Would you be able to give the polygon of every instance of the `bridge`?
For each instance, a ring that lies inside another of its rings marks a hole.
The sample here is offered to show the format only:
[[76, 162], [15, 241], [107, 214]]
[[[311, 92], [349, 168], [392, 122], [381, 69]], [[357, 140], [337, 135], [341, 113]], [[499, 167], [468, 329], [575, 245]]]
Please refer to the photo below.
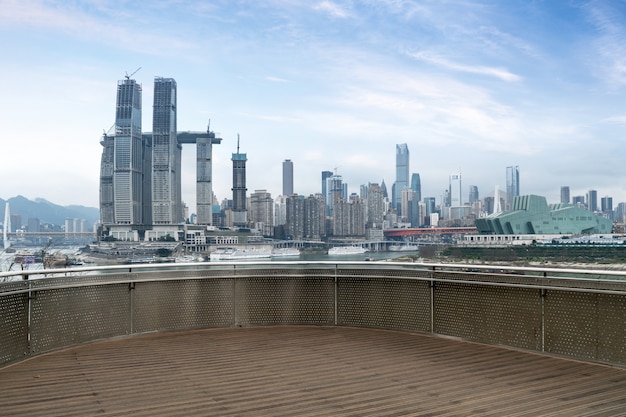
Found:
[[429, 415], [448, 416], [473, 415], [612, 416], [626, 413], [626, 273], [613, 271], [380, 262], [263, 262], [246, 263], [143, 265], [0, 273], [0, 342], [0, 407], [3, 415], [53, 416], [80, 415], [158, 415], [275, 416], [310, 415], [354, 416]]
[[439, 235], [455, 235], [476, 234], [478, 230], [474, 227], [434, 227], [432, 228], [409, 228], [387, 229], [383, 231], [385, 238], [409, 237], [414, 236]]

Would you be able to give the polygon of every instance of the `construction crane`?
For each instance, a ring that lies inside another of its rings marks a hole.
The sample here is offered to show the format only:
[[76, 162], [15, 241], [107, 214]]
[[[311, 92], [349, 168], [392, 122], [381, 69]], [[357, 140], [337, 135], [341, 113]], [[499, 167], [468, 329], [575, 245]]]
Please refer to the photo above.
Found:
[[128, 80], [142, 68], [143, 67], [138, 67], [140, 68], [137, 68], [134, 72], [129, 75], [128, 75], [127, 71], [125, 77]]

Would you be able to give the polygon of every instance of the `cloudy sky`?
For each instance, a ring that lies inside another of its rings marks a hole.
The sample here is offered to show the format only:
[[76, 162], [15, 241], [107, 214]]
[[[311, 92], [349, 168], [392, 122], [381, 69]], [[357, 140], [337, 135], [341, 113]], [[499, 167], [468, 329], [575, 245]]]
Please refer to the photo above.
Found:
[[[395, 178], [395, 144], [407, 142], [410, 152], [410, 171], [421, 174], [423, 195], [440, 198], [451, 174], [461, 172], [465, 199], [470, 185], [477, 185], [481, 197], [493, 195], [496, 184], [505, 189], [506, 166], [519, 165], [522, 194], [538, 194], [558, 203], [560, 186], [569, 185], [573, 197], [595, 188], [599, 197], [612, 196], [615, 205], [626, 198], [626, 1], [562, 0], [236, 0], [72, 1], [0, 0], [0, 39], [2, 90], [0, 97], [0, 197], [41, 197], [61, 205], [78, 204], [97, 207], [101, 134], [114, 124], [116, 82], [140, 68], [133, 77], [143, 85], [143, 131], [151, 131], [153, 77], [173, 77], [178, 83], [178, 130], [205, 130], [210, 119], [212, 128], [224, 141], [214, 147], [214, 190], [219, 200], [232, 197], [231, 154], [236, 151], [237, 133], [241, 138], [241, 152], [247, 153], [247, 192], [265, 188], [275, 197], [281, 193], [282, 160], [293, 160], [295, 192], [306, 195], [321, 191], [321, 170], [336, 170], [356, 193], [360, 184], [385, 181], [389, 189]], [[183, 152], [183, 195], [194, 211], [195, 150], [188, 145]]]

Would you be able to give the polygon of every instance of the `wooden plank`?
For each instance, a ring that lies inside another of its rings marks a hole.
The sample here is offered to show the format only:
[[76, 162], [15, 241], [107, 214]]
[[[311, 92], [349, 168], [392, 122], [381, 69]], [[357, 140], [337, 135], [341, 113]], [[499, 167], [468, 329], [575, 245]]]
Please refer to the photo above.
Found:
[[489, 415], [525, 416], [530, 415], [618, 415], [626, 412], [626, 369], [618, 368], [419, 334], [339, 327], [277, 327], [217, 329], [150, 334], [89, 344], [43, 355], [0, 369], [0, 414], [8, 416], [160, 415], [279, 416], [430, 415], [434, 416]]

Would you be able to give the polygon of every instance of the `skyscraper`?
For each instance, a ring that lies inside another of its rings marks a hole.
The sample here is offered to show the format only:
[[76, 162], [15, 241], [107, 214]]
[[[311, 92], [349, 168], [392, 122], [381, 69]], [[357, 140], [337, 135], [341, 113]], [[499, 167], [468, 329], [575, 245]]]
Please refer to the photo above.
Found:
[[411, 190], [416, 194], [415, 196], [417, 200], [417, 202], [421, 201], [422, 198], [421, 193], [421, 185], [420, 174], [418, 173], [413, 173], [411, 177]]
[[595, 190], [589, 190], [587, 194], [587, 209], [590, 211], [594, 212], [598, 211], [597, 196], [597, 191]]
[[396, 144], [396, 178], [392, 198], [392, 207], [396, 209], [398, 215], [404, 215], [401, 211], [401, 200], [402, 190], [405, 188], [409, 188], [409, 152], [407, 144]]
[[469, 203], [471, 204], [479, 200], [479, 194], [478, 187], [474, 185], [470, 185], [469, 190]]
[[282, 180], [283, 184], [282, 195], [287, 196], [294, 194], [293, 179], [293, 162], [288, 159], [284, 161], [282, 166], [283, 170], [282, 174], [283, 176]]
[[327, 214], [332, 215], [335, 203], [343, 199], [344, 188], [343, 187], [343, 181], [342, 176], [335, 174], [328, 178], [326, 186], [327, 194], [325, 199], [327, 208]]
[[143, 204], [145, 203], [143, 190], [144, 166], [144, 149], [141, 129], [142, 107], [142, 88], [135, 80], [127, 78], [118, 82], [117, 91], [115, 126], [115, 132], [113, 138], [105, 134], [102, 143], [104, 148], [102, 158], [100, 200], [103, 211], [101, 218], [103, 224], [134, 225], [139, 225], [143, 223]]
[[569, 186], [562, 186], [560, 190], [560, 202], [565, 204], [569, 204], [570, 202], [570, 190]]
[[239, 136], [238, 134], [237, 149], [237, 153], [232, 153], [233, 171], [233, 205], [232, 209], [233, 213], [233, 225], [239, 227], [247, 227], [246, 202], [246, 167], [247, 155], [239, 152]]
[[506, 182], [507, 204], [507, 209], [510, 209], [512, 206], [512, 202], [515, 197], [520, 195], [520, 190], [519, 167], [517, 166], [510, 166], [506, 168]]
[[463, 206], [461, 177], [461, 174], [451, 174], [449, 181], [449, 189], [450, 207], [459, 207]]
[[152, 140], [152, 224], [176, 224], [183, 221], [182, 199], [181, 192], [181, 147], [177, 138], [177, 88], [176, 81], [171, 78], [155, 77], [154, 84], [153, 125]]

